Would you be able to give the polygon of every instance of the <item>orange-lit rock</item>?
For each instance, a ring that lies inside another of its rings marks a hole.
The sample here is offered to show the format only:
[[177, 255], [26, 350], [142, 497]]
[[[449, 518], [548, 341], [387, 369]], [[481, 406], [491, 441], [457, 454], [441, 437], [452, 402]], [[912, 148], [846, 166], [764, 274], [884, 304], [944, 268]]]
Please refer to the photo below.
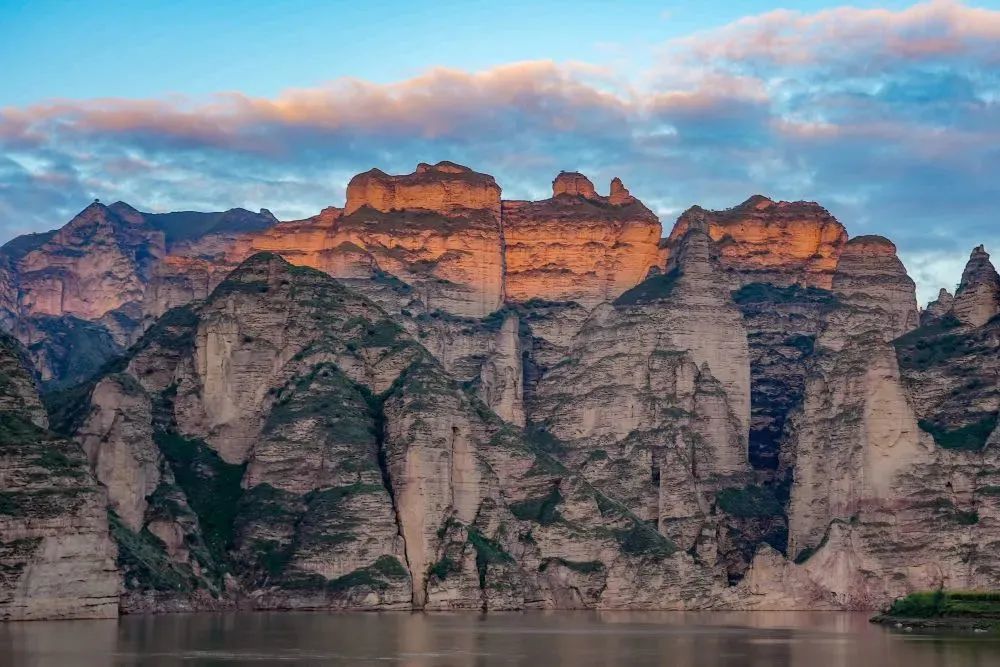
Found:
[[661, 226], [657, 217], [639, 201], [630, 196], [618, 179], [609, 198], [595, 194], [591, 182], [579, 174], [563, 172], [554, 180], [552, 198], [540, 201], [507, 201], [503, 203], [504, 231], [506, 246], [506, 295], [510, 301], [525, 301], [535, 298], [557, 301], [575, 301], [588, 306], [611, 300], [642, 281], [657, 262]]
[[366, 205], [380, 212], [408, 209], [424, 209], [445, 213], [452, 213], [462, 209], [489, 210], [499, 216], [500, 190], [493, 177], [450, 162], [441, 162], [435, 165], [420, 163], [412, 174], [393, 176], [376, 169], [355, 176], [348, 184], [345, 212], [348, 216]]
[[693, 215], [703, 215], [708, 222], [710, 235], [720, 246], [722, 266], [734, 274], [739, 283], [768, 282], [778, 285], [799, 284], [830, 289], [840, 253], [848, 238], [843, 226], [825, 209], [813, 202], [776, 202], [757, 194], [736, 207], [720, 211], [708, 211], [696, 205], [680, 216], [669, 237], [664, 254], [669, 255], [669, 249], [685, 234]]
[[553, 180], [553, 196], [557, 197], [561, 195], [575, 195], [585, 197], [589, 199], [597, 199], [597, 195], [593, 184], [586, 176], [577, 172], [567, 172], [563, 171]]

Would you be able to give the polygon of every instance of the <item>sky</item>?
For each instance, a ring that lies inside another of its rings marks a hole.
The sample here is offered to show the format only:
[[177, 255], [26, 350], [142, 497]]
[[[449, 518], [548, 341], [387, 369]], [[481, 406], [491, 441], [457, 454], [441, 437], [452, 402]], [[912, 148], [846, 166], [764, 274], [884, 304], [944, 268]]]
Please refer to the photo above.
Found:
[[348, 178], [371, 167], [406, 174], [420, 161], [452, 160], [495, 175], [507, 198], [545, 197], [558, 170], [581, 170], [603, 190], [616, 174], [669, 226], [691, 204], [725, 209], [758, 192], [776, 199], [819, 201], [854, 234], [883, 234], [895, 242], [924, 303], [943, 286], [953, 289], [973, 245], [1000, 246], [1000, 0], [842, 3], [808, 0], [782, 5], [754, 0], [705, 2], [422, 2], [176, 1], [139, 3], [0, 0], [0, 240], [60, 226], [96, 197], [154, 211], [267, 207], [284, 220], [312, 215], [325, 206], [342, 204]]

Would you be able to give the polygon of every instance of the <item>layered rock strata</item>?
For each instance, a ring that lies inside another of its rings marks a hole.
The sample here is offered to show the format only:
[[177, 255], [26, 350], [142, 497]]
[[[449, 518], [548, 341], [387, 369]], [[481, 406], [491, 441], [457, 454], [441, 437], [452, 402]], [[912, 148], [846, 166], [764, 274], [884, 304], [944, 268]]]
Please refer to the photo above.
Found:
[[629, 193], [617, 178], [609, 198], [597, 195], [591, 182], [580, 174], [563, 172], [553, 181], [553, 198], [540, 201], [504, 201], [503, 207], [506, 271], [505, 283], [507, 299], [514, 301], [526, 301], [535, 298], [551, 301], [574, 301], [588, 307], [611, 300], [643, 280], [658, 261], [658, 243], [662, 229], [657, 217]]
[[115, 547], [110, 537], [105, 491], [96, 481], [79, 446], [48, 431], [46, 417], [39, 400], [34, 382], [25, 365], [26, 357], [15, 339], [0, 333], [0, 567], [0, 620], [19, 620], [71, 618], [112, 618], [118, 616], [119, 575], [115, 565]]
[[686, 232], [692, 220], [707, 221], [710, 237], [720, 245], [720, 265], [733, 275], [738, 284], [769, 283], [778, 286], [798, 285], [830, 289], [840, 254], [848, 238], [844, 228], [827, 210], [812, 202], [776, 202], [757, 194], [738, 206], [720, 211], [709, 211], [696, 206], [682, 214], [670, 234], [665, 245], [666, 254]]

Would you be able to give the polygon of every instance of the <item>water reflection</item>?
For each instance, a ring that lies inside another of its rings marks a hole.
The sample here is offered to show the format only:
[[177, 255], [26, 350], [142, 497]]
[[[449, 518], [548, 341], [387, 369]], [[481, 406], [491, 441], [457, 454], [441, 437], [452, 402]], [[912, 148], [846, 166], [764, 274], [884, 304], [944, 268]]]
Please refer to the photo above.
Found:
[[919, 667], [982, 667], [1000, 665], [1000, 640], [979, 636], [932, 637], [890, 632], [867, 623], [866, 614], [740, 612], [722, 613], [631, 612], [535, 612], [481, 615], [471, 614], [335, 614], [311, 613], [208, 614], [126, 617], [117, 621], [43, 622], [0, 624], [0, 664], [21, 666], [188, 665], [282, 664], [401, 665], [408, 667], [460, 667], [504, 665], [589, 665], [779, 667], [864, 667], [869, 665]]

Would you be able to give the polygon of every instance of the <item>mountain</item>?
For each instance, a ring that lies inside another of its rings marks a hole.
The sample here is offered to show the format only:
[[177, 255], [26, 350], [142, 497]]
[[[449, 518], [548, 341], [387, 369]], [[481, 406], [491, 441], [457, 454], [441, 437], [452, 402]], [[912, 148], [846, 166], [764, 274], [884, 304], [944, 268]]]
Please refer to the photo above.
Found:
[[[49, 597], [65, 600], [53, 616], [124, 612], [218, 609], [481, 609], [568, 608], [705, 609], [872, 609], [910, 592], [930, 588], [995, 589], [1000, 581], [1000, 478], [997, 371], [1000, 280], [984, 248], [975, 248], [955, 296], [945, 292], [922, 312], [893, 242], [878, 236], [851, 237], [819, 204], [752, 197], [728, 211], [685, 210], [665, 239], [656, 217], [615, 178], [606, 197], [579, 172], [560, 172], [548, 200], [506, 201], [493, 177], [447, 161], [395, 176], [374, 169], [350, 180], [346, 203], [303, 220], [278, 222], [266, 212], [143, 214], [123, 204], [90, 206], [61, 231], [14, 240], [1, 251], [5, 324], [27, 347], [9, 338], [11, 356], [0, 372], [23, 400], [35, 425], [4, 446], [22, 504], [0, 504], [0, 520], [35, 526], [27, 507], [72, 480], [87, 503], [46, 504], [54, 521], [111, 546], [83, 578], [95, 591], [120, 578], [121, 596], [94, 606], [79, 582], [51, 582], [43, 595], [26, 583], [41, 552], [12, 549], [7, 587], [21, 596], [8, 615], [44, 616]], [[31, 462], [51, 449], [74, 461], [68, 478], [31, 476]], [[49, 423], [40, 411], [30, 365], [37, 364]], [[65, 519], [85, 510], [87, 522]]]

